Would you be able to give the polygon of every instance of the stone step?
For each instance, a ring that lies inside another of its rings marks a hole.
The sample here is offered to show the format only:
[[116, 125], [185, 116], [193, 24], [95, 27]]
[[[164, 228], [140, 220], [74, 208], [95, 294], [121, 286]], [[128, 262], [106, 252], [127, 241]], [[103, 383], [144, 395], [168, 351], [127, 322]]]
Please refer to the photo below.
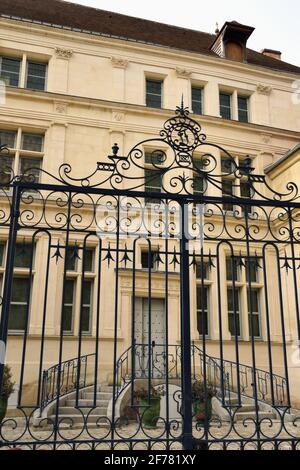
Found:
[[[87, 399], [83, 398], [78, 400], [78, 406], [89, 407], [94, 407], [94, 399]], [[96, 402], [96, 406], [99, 407], [108, 407], [109, 401], [111, 400], [105, 400], [107, 399], [101, 400], [103, 399], [98, 399]], [[76, 399], [71, 399], [66, 401], [64, 406], [71, 407], [75, 407], [76, 405]]]
[[[256, 419], [256, 412], [254, 411], [250, 411], [248, 412], [240, 412], [236, 413], [235, 418], [238, 421], [242, 421], [248, 419], [250, 419], [254, 421], [255, 423]], [[260, 420], [268, 418], [271, 419], [275, 419], [276, 417], [274, 413], [272, 412], [265, 412], [259, 411], [258, 415]]]
[[[112, 399], [113, 395], [112, 393], [104, 392], [97, 392], [96, 395], [96, 399], [99, 400], [105, 400], [109, 401]], [[95, 395], [94, 392], [84, 391], [83, 391], [80, 398], [84, 399], [93, 400]]]
[[107, 416], [107, 407], [97, 407], [94, 411], [92, 408], [88, 407], [84, 407], [80, 408], [81, 409], [77, 411], [74, 407], [70, 406], [64, 406], [59, 409], [59, 416], [74, 415], [81, 417], [82, 417], [82, 414], [86, 416], [90, 413], [93, 415], [106, 416]]
[[[60, 429], [82, 429], [84, 422], [82, 416], [71, 414], [73, 415], [60, 416], [58, 421]], [[110, 424], [108, 420], [102, 415], [93, 415], [95, 414], [89, 416], [86, 424], [87, 428], [97, 427], [110, 428]], [[47, 418], [53, 423], [55, 423], [55, 415], [52, 415]], [[51, 426], [50, 421], [48, 426]], [[64, 420], [61, 423], [60, 420]], [[73, 424], [70, 426], [71, 422]]]
[[255, 406], [251, 404], [242, 404], [242, 406], [241, 407], [237, 409], [237, 413], [246, 412], [255, 412], [256, 410]]

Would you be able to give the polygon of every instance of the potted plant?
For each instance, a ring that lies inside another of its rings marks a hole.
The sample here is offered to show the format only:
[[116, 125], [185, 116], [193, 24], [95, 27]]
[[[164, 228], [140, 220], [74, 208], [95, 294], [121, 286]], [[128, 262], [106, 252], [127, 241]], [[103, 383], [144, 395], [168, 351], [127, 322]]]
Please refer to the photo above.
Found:
[[205, 385], [203, 381], [198, 380], [193, 383], [192, 390], [192, 395], [194, 414], [196, 419], [198, 423], [205, 423], [205, 420], [209, 421], [211, 419], [212, 411], [212, 399], [216, 394], [215, 388], [208, 383]]
[[12, 382], [12, 375], [11, 370], [9, 366], [5, 366], [4, 369], [3, 385], [1, 390], [0, 401], [0, 425], [6, 416], [8, 400], [11, 395], [14, 391], [14, 386], [16, 384]]
[[157, 427], [157, 423], [160, 416], [160, 407], [161, 397], [165, 395], [164, 389], [160, 387], [157, 388], [151, 387], [150, 392], [146, 389], [142, 389], [135, 391], [135, 397], [137, 400], [141, 410], [141, 415], [143, 427], [146, 429], [154, 429]]

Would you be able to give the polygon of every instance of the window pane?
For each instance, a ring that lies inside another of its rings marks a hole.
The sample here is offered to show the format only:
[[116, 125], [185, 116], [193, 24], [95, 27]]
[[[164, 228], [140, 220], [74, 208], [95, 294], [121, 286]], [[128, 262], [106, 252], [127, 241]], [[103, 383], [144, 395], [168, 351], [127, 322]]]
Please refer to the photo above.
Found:
[[30, 283], [29, 278], [23, 277], [14, 277], [13, 284], [11, 301], [14, 302], [23, 303], [27, 304], [27, 301], [29, 289], [29, 285]]
[[[237, 261], [237, 259], [229, 257], [227, 258], [226, 259], [226, 265], [227, 279], [228, 281], [232, 281], [233, 279], [233, 271], [235, 276], [235, 280], [236, 282], [239, 278], [239, 269]], [[234, 272], [233, 270], [234, 268]]]
[[0, 63], [1, 67], [0, 74], [0, 78], [4, 80], [9, 86], [14, 86], [18, 87], [19, 86], [19, 82], [20, 68], [21, 60], [17, 59], [7, 58], [0, 58]]
[[149, 269], [149, 266], [152, 270], [153, 269], [156, 261], [157, 256], [157, 252], [153, 251], [149, 252], [147, 251], [143, 251], [141, 254], [141, 264], [143, 269]]
[[145, 155], [145, 163], [148, 164], [156, 165], [160, 165], [164, 163], [165, 157], [164, 153], [159, 151], [155, 151], [157, 152], [146, 152]]
[[223, 173], [230, 174], [234, 172], [235, 170], [235, 162], [230, 158], [222, 158], [221, 161], [221, 169]]
[[83, 283], [82, 300], [82, 304], [85, 305], [90, 305], [91, 303], [92, 282], [93, 281], [86, 281]]
[[239, 121], [244, 122], [248, 122], [248, 98], [246, 97], [238, 97], [238, 109]]
[[90, 307], [83, 307], [82, 310], [82, 332], [86, 333], [90, 333], [90, 322], [91, 318], [90, 314], [91, 312]]
[[64, 306], [63, 315], [64, 315], [63, 324], [63, 331], [66, 333], [71, 333], [72, 331], [72, 323], [73, 311], [73, 307], [71, 306]]
[[240, 294], [239, 289], [235, 289], [234, 293], [232, 288], [228, 288], [230, 289], [227, 289], [228, 311], [229, 330], [232, 336], [240, 336]]
[[25, 305], [11, 305], [8, 325], [8, 329], [12, 331], [24, 331], [26, 327], [26, 322], [27, 306]]
[[32, 245], [30, 244], [18, 243], [17, 245], [16, 243], [15, 253], [15, 257], [14, 266], [18, 268], [25, 268], [29, 269], [31, 265]]
[[31, 151], [42, 152], [43, 146], [43, 135], [24, 133], [23, 132], [22, 139], [22, 149]]
[[[145, 192], [161, 192], [162, 188], [162, 176], [158, 171], [154, 170], [145, 170]], [[159, 204], [161, 201], [158, 199], [146, 197], [144, 201], [148, 204]]]
[[[203, 312], [201, 311], [197, 311], [197, 328], [199, 335], [203, 336]], [[204, 328], [206, 337], [209, 333], [208, 322], [208, 313], [206, 312], [204, 312]]]
[[13, 174], [13, 172], [14, 158], [9, 156], [1, 156], [0, 159], [0, 184], [7, 184], [11, 182]]
[[66, 270], [69, 271], [76, 271], [77, 269], [77, 265], [78, 255], [79, 257], [78, 249], [74, 247], [68, 247], [66, 250]]
[[27, 79], [26, 88], [40, 90], [44, 90], [45, 88], [46, 75], [47, 65], [45, 64], [36, 63], [32, 62], [28, 62], [27, 67]]
[[[259, 338], [261, 337], [259, 315], [252, 314], [252, 323], [251, 322], [251, 317], [249, 313], [249, 331], [250, 337], [254, 337]], [[253, 322], [253, 336], [252, 333], [252, 324]]]
[[71, 279], [67, 279], [65, 284], [64, 303], [64, 304], [73, 305], [74, 293], [75, 280]]
[[201, 262], [197, 262], [196, 271], [196, 278], [201, 280], [202, 278], [202, 272], [205, 280], [208, 280], [210, 277], [210, 270], [209, 263], [204, 261], [203, 264]]
[[230, 94], [226, 94], [220, 93], [220, 114], [222, 118], [227, 119], [231, 119], [231, 96]]
[[[226, 179], [225, 181], [223, 178], [222, 183], [222, 192], [223, 196], [233, 196], [233, 181]], [[231, 203], [223, 203], [223, 206], [224, 210], [231, 211], [233, 211], [233, 204]]]
[[228, 316], [229, 322], [229, 330], [232, 336], [238, 336], [238, 338], [241, 334], [240, 325], [240, 317], [238, 313], [236, 314], [236, 318], [233, 313], [229, 313], [229, 318]]
[[41, 160], [37, 159], [32, 159], [21, 157], [20, 160], [20, 175], [22, 175], [24, 181], [27, 182], [25, 181], [32, 183], [39, 183], [40, 178], [40, 174]]
[[162, 81], [148, 80], [146, 80], [146, 105], [150, 107], [159, 108], [163, 107], [162, 106]]
[[192, 87], [192, 111], [197, 114], [201, 115], [203, 111], [202, 108], [202, 97], [203, 89], [201, 88]]
[[0, 130], [0, 143], [1, 145], [5, 145], [9, 148], [14, 149], [16, 145], [16, 135], [17, 133], [13, 131]]
[[87, 272], [93, 272], [94, 270], [94, 249], [86, 249], [84, 255], [83, 254], [85, 262], [84, 265], [84, 271]]
[[209, 299], [208, 297], [209, 293], [209, 289], [206, 287], [198, 286], [197, 289], [197, 329], [200, 335], [203, 335], [203, 325], [204, 327], [205, 336], [209, 334], [208, 321], [208, 307]]
[[[256, 261], [251, 259], [249, 263], [246, 259], [246, 279], [248, 283], [249, 281], [249, 276], [248, 271], [250, 268], [250, 278], [251, 282], [258, 282], [258, 266]], [[256, 309], [255, 311], [257, 311]]]
[[193, 189], [194, 194], [203, 194], [204, 190], [204, 181], [202, 177], [197, 176], [195, 177], [194, 177], [193, 181], [194, 191]]

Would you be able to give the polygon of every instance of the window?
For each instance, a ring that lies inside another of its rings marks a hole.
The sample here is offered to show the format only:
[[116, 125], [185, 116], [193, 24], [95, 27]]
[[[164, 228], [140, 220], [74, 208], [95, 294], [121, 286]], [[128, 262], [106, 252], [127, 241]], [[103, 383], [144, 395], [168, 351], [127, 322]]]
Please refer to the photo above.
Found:
[[192, 87], [192, 111], [196, 114], [200, 115], [203, 114], [203, 88], [196, 87]]
[[27, 178], [30, 182], [38, 183], [40, 179], [40, 169], [42, 165], [44, 136], [40, 134], [27, 133], [20, 129], [18, 131], [0, 130], [0, 141], [2, 144], [6, 144], [10, 151], [10, 155], [3, 155], [0, 159], [0, 184], [8, 183], [11, 180], [12, 174], [24, 176], [25, 182]]
[[93, 282], [90, 280], [86, 281], [85, 280], [83, 284], [82, 301], [82, 332], [85, 333], [90, 333], [91, 329], [92, 306], [92, 300]]
[[197, 261], [196, 270], [196, 279], [200, 281], [202, 281], [202, 272], [205, 280], [209, 280], [210, 276], [210, 265], [208, 262], [204, 261], [202, 262], [204, 263], [198, 262]]
[[[233, 180], [223, 178], [222, 181], [222, 197], [233, 197], [234, 192], [233, 191], [234, 189], [233, 184], [234, 184]], [[224, 211], [228, 211], [232, 212], [234, 208], [233, 203], [227, 202], [229, 203], [225, 202], [224, 201], [223, 206]]]
[[39, 134], [22, 133], [22, 150], [26, 150], [36, 152], [42, 152], [43, 148], [43, 136]]
[[238, 281], [240, 276], [240, 269], [238, 265], [238, 259], [234, 257], [227, 257], [226, 260], [226, 271], [227, 281], [234, 281], [232, 280]]
[[10, 308], [9, 320], [8, 327], [10, 331], [25, 331], [26, 327], [28, 304], [28, 299], [30, 291], [30, 281], [29, 277], [21, 277], [15, 276], [13, 280], [12, 293]]
[[193, 181], [193, 191], [194, 195], [200, 195], [204, 193], [204, 181], [202, 177], [200, 176], [194, 176]]
[[146, 79], [146, 106], [154, 108], [161, 108], [162, 106], [162, 87], [163, 81], [159, 80]]
[[209, 292], [209, 288], [206, 286], [197, 285], [197, 329], [200, 336], [204, 336], [203, 335], [204, 332], [206, 336], [209, 334], [208, 315], [208, 306]]
[[1, 130], [0, 131], [0, 141], [1, 145], [5, 145], [9, 148], [11, 149], [15, 149], [16, 147], [16, 138], [17, 134], [15, 131]]
[[165, 156], [164, 152], [162, 151], [156, 150], [158, 151], [150, 152], [145, 152], [145, 163], [151, 165], [162, 165], [164, 162], [166, 157]]
[[[25, 182], [27, 181], [31, 183], [38, 183], [40, 178], [40, 174], [41, 160], [37, 159], [33, 159], [27, 158], [22, 157], [20, 160], [19, 175], [23, 177], [23, 179]], [[29, 191], [31, 190], [26, 190]]]
[[33, 62], [29, 61], [28, 63], [27, 61], [27, 70], [26, 85], [25, 87], [29, 89], [41, 90], [45, 90], [46, 78], [47, 65], [45, 64]]
[[[145, 172], [145, 192], [148, 193], [158, 193], [162, 192], [162, 176], [159, 171], [155, 170], [146, 169]], [[145, 199], [146, 204], [160, 204], [162, 200], [153, 198], [147, 197]]]
[[248, 105], [249, 101], [248, 97], [238, 96], [238, 120], [241, 122], [249, 122], [248, 109]]
[[[234, 257], [228, 256], [226, 259], [227, 283], [228, 315], [229, 325], [229, 329], [232, 335], [235, 336], [235, 310], [237, 317], [237, 330], [238, 336], [241, 336], [241, 325], [245, 325], [244, 334], [248, 337], [252, 337], [253, 330], [253, 337], [257, 339], [261, 338], [261, 314], [259, 301], [263, 286], [260, 282], [260, 258], [256, 255], [248, 258], [241, 254]], [[233, 278], [235, 278], [235, 286], [233, 286]], [[251, 292], [250, 289], [250, 280], [251, 282]], [[242, 310], [242, 305], [245, 308]]]
[[221, 93], [220, 94], [220, 114], [223, 119], [232, 119], [231, 100], [231, 94]]
[[[250, 293], [248, 288], [248, 305], [249, 325], [249, 331], [250, 337], [259, 338], [261, 337], [260, 316], [259, 295], [260, 290], [258, 289], [251, 289]], [[252, 321], [251, 318], [251, 306], [252, 308]], [[253, 332], [252, 329], [252, 324], [253, 326]]]
[[240, 321], [240, 289], [236, 289], [228, 288], [227, 291], [228, 310], [228, 314], [229, 330], [232, 336], [237, 336], [238, 338], [241, 334]]
[[21, 60], [19, 59], [12, 58], [0, 57], [0, 78], [5, 81], [5, 83], [9, 86], [13, 86], [18, 87], [19, 85], [20, 70], [21, 64]]
[[63, 330], [65, 334], [74, 334], [74, 321], [75, 317], [82, 320], [82, 334], [91, 334], [92, 321], [93, 295], [95, 276], [94, 270], [95, 270], [94, 262], [95, 252], [94, 248], [80, 246], [76, 244], [68, 247], [66, 251], [66, 268], [67, 274], [66, 285], [66, 289], [64, 301], [64, 321]]
[[10, 307], [9, 322], [8, 327], [10, 332], [22, 332], [26, 329], [27, 323], [27, 314], [29, 314], [30, 304], [30, 297], [32, 285], [30, 273], [31, 263], [33, 269], [33, 255], [32, 251], [33, 249], [32, 244], [23, 242], [24, 243], [17, 243], [15, 248], [14, 271], [11, 302]]
[[65, 283], [64, 305], [63, 308], [63, 332], [71, 334], [73, 331], [73, 320], [75, 289], [75, 280], [73, 279], [67, 279]]
[[142, 251], [141, 254], [141, 261], [142, 269], [149, 269], [149, 267], [152, 269], [157, 269], [157, 251], [150, 251], [152, 252], [146, 251]]

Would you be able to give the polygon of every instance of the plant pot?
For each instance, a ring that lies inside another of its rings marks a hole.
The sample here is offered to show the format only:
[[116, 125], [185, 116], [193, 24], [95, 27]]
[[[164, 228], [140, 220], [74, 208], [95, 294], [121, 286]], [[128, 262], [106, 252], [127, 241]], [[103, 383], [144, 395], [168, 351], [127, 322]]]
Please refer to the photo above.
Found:
[[206, 412], [206, 407], [204, 402], [200, 402], [196, 400], [193, 403], [194, 412], [197, 423], [202, 424], [204, 424], [206, 419], [209, 422], [211, 418], [212, 414], [212, 405], [211, 400], [207, 400], [207, 410]]
[[143, 427], [146, 429], [156, 429], [158, 420], [160, 415], [160, 407], [161, 397], [157, 397], [159, 398], [151, 398], [149, 404], [148, 400], [141, 400], [141, 414]]
[[6, 398], [1, 397], [0, 400], [0, 425], [4, 419], [6, 415], [7, 409], [8, 399]]

